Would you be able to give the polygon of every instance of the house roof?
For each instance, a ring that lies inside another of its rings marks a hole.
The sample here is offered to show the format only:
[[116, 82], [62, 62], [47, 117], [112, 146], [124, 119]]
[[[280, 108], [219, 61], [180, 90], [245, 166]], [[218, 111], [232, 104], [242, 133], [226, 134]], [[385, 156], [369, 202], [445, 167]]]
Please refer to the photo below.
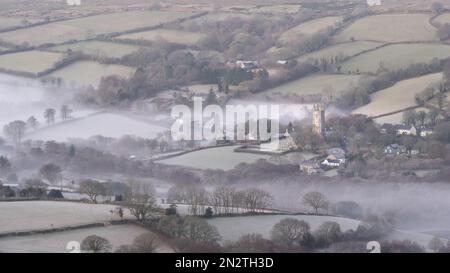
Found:
[[340, 164], [340, 161], [339, 160], [335, 160], [327, 158], [328, 159], [324, 160], [330, 163]]
[[392, 144], [391, 144], [386, 147], [386, 148], [395, 149], [402, 149], [405, 147], [402, 145], [400, 145], [396, 143]]

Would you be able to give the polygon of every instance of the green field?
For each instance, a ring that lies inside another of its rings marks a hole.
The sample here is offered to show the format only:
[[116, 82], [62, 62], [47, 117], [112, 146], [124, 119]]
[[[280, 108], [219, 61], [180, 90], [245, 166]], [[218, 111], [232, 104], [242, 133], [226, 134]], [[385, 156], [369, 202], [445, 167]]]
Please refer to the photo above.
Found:
[[[391, 87], [377, 92], [372, 95], [370, 103], [353, 111], [356, 114], [363, 114], [369, 116], [375, 116], [401, 110], [416, 105], [415, 99], [415, 95], [421, 92], [430, 85], [439, 83], [442, 79], [442, 73], [435, 73], [419, 77], [398, 82], [398, 83]], [[396, 118], [399, 118], [398, 114]]]
[[0, 69], [17, 72], [24, 72], [33, 74], [37, 74], [46, 70], [50, 69], [54, 66], [56, 62], [62, 59], [64, 55], [60, 53], [37, 51], [31, 51], [21, 52], [3, 55], [0, 55]]
[[60, 43], [72, 40], [80, 40], [97, 36], [95, 35], [120, 32], [139, 28], [155, 26], [164, 23], [187, 17], [192, 15], [192, 13], [152, 11], [131, 11], [126, 12], [106, 14], [91, 16], [59, 22], [3, 33], [0, 34], [0, 39], [11, 43], [18, 44], [27, 43], [31, 45], [38, 45], [48, 43]]
[[294, 42], [299, 37], [307, 35], [311, 35], [327, 29], [327, 28], [332, 27], [342, 22], [342, 17], [329, 16], [331, 17], [327, 17], [311, 20], [292, 28], [285, 32], [280, 36], [279, 41], [283, 44]]
[[63, 83], [67, 85], [80, 86], [86, 86], [91, 85], [96, 88], [100, 82], [102, 77], [113, 75], [119, 76], [125, 78], [130, 76], [136, 70], [133, 68], [121, 65], [112, 65], [100, 64], [96, 62], [90, 61], [79, 61], [65, 67], [50, 74], [49, 73], [49, 77], [58, 78], [62, 79]]
[[298, 80], [292, 81], [265, 91], [264, 94], [271, 95], [286, 95], [290, 94], [303, 95], [320, 94], [326, 92], [330, 92], [334, 94], [343, 92], [347, 90], [351, 85], [356, 85], [361, 76], [357, 75], [317, 74], [315, 74]]
[[358, 40], [364, 40], [390, 42], [417, 41], [432, 41], [437, 40], [437, 29], [429, 23], [430, 15], [424, 14], [385, 14], [381, 15], [378, 15], [366, 17], [358, 20], [352, 24], [335, 37], [335, 40], [339, 42], [347, 42], [353, 39]]
[[391, 69], [393, 70], [407, 67], [408, 65], [416, 63], [429, 63], [435, 58], [444, 59], [450, 57], [450, 46], [442, 44], [432, 44], [421, 43], [417, 44], [398, 44], [386, 46], [363, 54], [350, 59], [343, 63], [341, 71], [345, 73], [350, 71], [353, 72], [357, 72], [358, 70], [362, 73], [376, 73], [381, 66], [387, 69]]
[[64, 45], [51, 48], [53, 50], [61, 52], [65, 52], [69, 50], [74, 51], [79, 51], [91, 56], [99, 57], [114, 58], [120, 58], [124, 56], [132, 53], [136, 51], [140, 48], [139, 46], [114, 43], [109, 42], [95, 41], [88, 41], [86, 42], [82, 42], [71, 44]]
[[323, 49], [306, 54], [302, 56], [297, 59], [299, 62], [303, 62], [311, 60], [319, 60], [323, 58], [329, 60], [333, 59], [337, 57], [342, 60], [342, 59], [353, 56], [367, 50], [370, 50], [382, 45], [382, 43], [367, 41], [356, 41], [354, 42], [344, 43], [330, 46]]
[[154, 30], [129, 34], [119, 36], [117, 39], [133, 40], [156, 41], [162, 39], [167, 41], [167, 42], [180, 44], [191, 45], [195, 44], [201, 39], [206, 36], [201, 33], [182, 31], [178, 30], [164, 29], [158, 29]]

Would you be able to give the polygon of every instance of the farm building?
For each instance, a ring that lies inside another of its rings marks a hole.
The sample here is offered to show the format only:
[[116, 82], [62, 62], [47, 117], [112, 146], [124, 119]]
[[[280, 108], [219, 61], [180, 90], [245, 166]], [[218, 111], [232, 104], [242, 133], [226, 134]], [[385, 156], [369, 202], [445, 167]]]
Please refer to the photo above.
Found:
[[425, 137], [429, 136], [433, 134], [433, 129], [428, 127], [422, 127], [420, 130], [420, 135], [421, 137]]
[[412, 125], [400, 124], [402, 125], [396, 125], [394, 128], [398, 135], [413, 135], [413, 136], [417, 134], [417, 129]]
[[302, 172], [308, 175], [313, 175], [320, 174], [322, 171], [318, 163], [311, 161], [304, 161], [299, 164], [300, 170]]
[[333, 159], [329, 158], [326, 158], [321, 164], [328, 167], [338, 167], [342, 164], [340, 160]]
[[259, 62], [257, 61], [239, 60], [238, 60], [234, 63], [240, 68], [249, 71], [251, 71], [258, 68], [259, 66]]
[[321, 164], [328, 167], [339, 167], [343, 164], [345, 164], [346, 160], [345, 156], [345, 152], [343, 149], [339, 148], [330, 148], [332, 149], [328, 149], [327, 152], [328, 156], [327, 157]]

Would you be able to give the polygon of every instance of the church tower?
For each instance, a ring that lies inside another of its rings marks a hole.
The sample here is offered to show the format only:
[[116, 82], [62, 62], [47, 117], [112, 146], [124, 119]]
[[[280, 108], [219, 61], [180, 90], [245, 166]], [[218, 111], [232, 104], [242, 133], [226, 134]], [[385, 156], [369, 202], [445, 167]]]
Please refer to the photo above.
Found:
[[325, 130], [325, 108], [323, 104], [314, 104], [313, 109], [313, 132], [318, 135], [320, 136], [324, 136]]

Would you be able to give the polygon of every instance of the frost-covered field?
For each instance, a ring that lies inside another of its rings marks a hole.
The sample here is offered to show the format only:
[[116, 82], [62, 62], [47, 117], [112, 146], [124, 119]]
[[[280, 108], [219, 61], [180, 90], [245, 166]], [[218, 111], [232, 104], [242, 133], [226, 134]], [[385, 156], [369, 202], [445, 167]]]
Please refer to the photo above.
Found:
[[222, 237], [222, 241], [232, 240], [230, 241], [238, 240], [240, 236], [251, 233], [258, 233], [262, 235], [266, 238], [270, 238], [271, 231], [274, 225], [283, 219], [288, 218], [292, 218], [308, 222], [312, 230], [317, 229], [323, 222], [332, 221], [339, 223], [342, 230], [356, 229], [360, 222], [361, 221], [350, 219], [337, 217], [325, 216], [303, 215], [269, 215], [267, 216], [254, 216], [232, 217], [221, 217], [208, 220], [209, 223], [217, 227]]
[[169, 165], [177, 165], [200, 169], [217, 169], [228, 170], [232, 169], [241, 163], [253, 163], [260, 159], [269, 159], [270, 155], [234, 152], [234, 150], [238, 146], [225, 146], [227, 147], [222, 147], [206, 149], [193, 152], [182, 155], [159, 161], [157, 162]]
[[[89, 115], [95, 112], [96, 110], [79, 107], [66, 102], [70, 94], [65, 89], [49, 90], [36, 80], [0, 74], [0, 128], [3, 128], [4, 125], [15, 120], [21, 120], [25, 121], [31, 116], [35, 116], [38, 121], [41, 125], [45, 124], [44, 115], [44, 109], [49, 108], [55, 108], [58, 112], [60, 106], [64, 104], [69, 104], [72, 109], [74, 110], [71, 116], [77, 118]], [[0, 130], [0, 135], [3, 133]]]
[[[90, 228], [45, 234], [41, 234], [29, 236], [8, 237], [0, 239], [0, 252], [18, 253], [59, 253], [66, 252], [66, 246], [69, 241], [77, 241], [81, 243], [81, 241], [88, 236], [93, 235], [101, 236], [106, 239], [116, 248], [121, 245], [131, 244], [136, 237], [149, 232], [144, 228], [131, 224], [124, 225], [114, 225], [102, 227]], [[160, 241], [158, 252], [173, 252], [173, 250], [166, 244]]]
[[[292, 218], [305, 221], [310, 225], [312, 231], [316, 230], [322, 223], [329, 221], [336, 222], [340, 225], [341, 231], [351, 230], [349, 229], [355, 230], [361, 222], [357, 220], [339, 217], [327, 216], [303, 215], [268, 215], [266, 216], [254, 216], [232, 217], [221, 217], [208, 220], [209, 223], [217, 227], [223, 242], [227, 241], [233, 241], [238, 240], [240, 236], [252, 233], [257, 233], [262, 235], [266, 238], [270, 238], [272, 229], [274, 225], [283, 219], [288, 218]], [[404, 230], [395, 230], [383, 239], [388, 240], [411, 240], [425, 247], [434, 236], [424, 233]]]
[[114, 211], [117, 206], [107, 205], [99, 205], [70, 202], [44, 201], [20, 201], [18, 202], [0, 202], [0, 233], [23, 231], [40, 230], [96, 223], [104, 221], [119, 220], [119, 216], [116, 213], [112, 214], [110, 210]]
[[92, 136], [99, 135], [107, 137], [120, 137], [126, 135], [133, 135], [148, 138], [153, 138], [160, 132], [164, 131], [165, 128], [143, 121], [118, 114], [108, 113], [100, 113], [84, 118], [57, 124], [42, 129], [28, 135], [27, 138], [37, 140], [47, 140], [64, 141], [75, 138], [88, 138]]

